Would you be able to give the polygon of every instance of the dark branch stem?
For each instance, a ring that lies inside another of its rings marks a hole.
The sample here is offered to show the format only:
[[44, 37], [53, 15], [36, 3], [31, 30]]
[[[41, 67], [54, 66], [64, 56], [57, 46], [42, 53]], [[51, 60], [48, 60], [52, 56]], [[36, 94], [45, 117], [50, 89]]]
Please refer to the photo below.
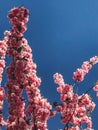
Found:
[[94, 88], [92, 87], [91, 87], [87, 90], [86, 90], [84, 94], [86, 94]]

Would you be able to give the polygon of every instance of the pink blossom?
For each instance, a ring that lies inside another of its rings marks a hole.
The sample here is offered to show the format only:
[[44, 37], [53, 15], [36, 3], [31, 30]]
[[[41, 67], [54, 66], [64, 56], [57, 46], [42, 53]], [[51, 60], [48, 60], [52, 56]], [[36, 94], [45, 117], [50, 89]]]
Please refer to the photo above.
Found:
[[0, 104], [0, 112], [3, 108], [3, 101], [1, 99]]
[[4, 90], [1, 86], [0, 89], [0, 101], [4, 100], [5, 94], [4, 95]]
[[0, 60], [0, 68], [4, 68], [5, 66], [5, 61], [4, 60]]
[[56, 73], [53, 75], [54, 81], [55, 83], [59, 85], [64, 85], [64, 80], [62, 75], [58, 73]]
[[56, 112], [61, 112], [62, 110], [62, 106], [56, 106]]
[[94, 86], [93, 89], [94, 91], [98, 91], [98, 84]]
[[93, 65], [98, 63], [98, 56], [93, 56], [95, 57], [90, 58], [90, 63], [93, 64]]
[[87, 60], [85, 63], [84, 61], [81, 68], [83, 69], [83, 70], [86, 75], [92, 67], [92, 66]]
[[84, 80], [84, 78], [85, 74], [83, 69], [77, 69], [75, 73], [74, 71], [73, 78], [74, 80], [78, 82], [80, 82]]
[[50, 117], [52, 117], [56, 115], [56, 111], [51, 111], [50, 113]]

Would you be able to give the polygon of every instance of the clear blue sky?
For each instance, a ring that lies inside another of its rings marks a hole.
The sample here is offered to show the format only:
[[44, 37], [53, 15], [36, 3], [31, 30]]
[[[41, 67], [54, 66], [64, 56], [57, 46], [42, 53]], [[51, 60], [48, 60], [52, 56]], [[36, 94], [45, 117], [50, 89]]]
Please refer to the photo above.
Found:
[[[9, 30], [11, 27], [9, 23], [9, 21], [6, 16], [11, 8], [19, 6], [23, 6], [29, 9], [30, 11], [30, 19], [28, 25], [28, 29], [25, 35], [33, 51], [33, 56], [34, 60], [37, 64], [37, 75], [41, 77], [42, 81], [40, 88], [43, 96], [47, 98], [51, 103], [52, 105], [53, 101], [59, 101], [59, 96], [56, 91], [56, 85], [55, 85], [52, 77], [55, 72], [59, 72], [59, 73], [63, 74], [64, 78], [67, 83], [73, 84], [72, 75], [73, 71], [77, 70], [75, 69], [79, 67], [80, 67], [83, 61], [89, 60], [89, 58], [95, 55], [98, 55], [98, 0], [2, 0], [0, 3], [0, 39], [4, 38], [3, 37], [3, 33], [5, 30]], [[98, 65], [95, 65], [94, 67], [86, 77], [83, 83], [80, 83], [79, 90], [80, 95], [83, 91], [85, 91], [89, 87], [93, 85], [96, 80], [98, 80]], [[55, 130], [58, 128], [63, 128], [63, 127], [60, 123], [59, 116], [58, 116], [54, 118], [53, 118], [48, 121], [48, 129], [51, 130]], [[92, 115], [93, 121], [93, 126], [94, 130], [98, 130], [98, 122], [97, 124], [98, 118], [98, 106], [96, 106], [95, 110]], [[91, 92], [93, 99], [94, 100], [96, 104], [98, 104], [98, 100], [95, 96], [95, 92]]]

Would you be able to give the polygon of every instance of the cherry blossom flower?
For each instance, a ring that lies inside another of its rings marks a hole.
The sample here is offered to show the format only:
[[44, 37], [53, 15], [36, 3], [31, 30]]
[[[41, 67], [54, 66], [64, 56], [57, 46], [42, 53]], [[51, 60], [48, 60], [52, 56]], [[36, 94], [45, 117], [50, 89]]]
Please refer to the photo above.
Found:
[[93, 89], [94, 91], [98, 91], [98, 84], [94, 86]]
[[85, 73], [84, 73], [83, 69], [77, 69], [75, 73], [74, 71], [73, 78], [74, 80], [78, 82], [80, 82], [84, 80]]

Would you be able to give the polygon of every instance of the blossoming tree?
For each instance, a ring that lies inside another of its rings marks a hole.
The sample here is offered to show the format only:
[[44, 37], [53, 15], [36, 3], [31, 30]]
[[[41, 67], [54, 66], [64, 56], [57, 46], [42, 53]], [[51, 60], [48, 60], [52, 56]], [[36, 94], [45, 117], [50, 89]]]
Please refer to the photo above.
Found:
[[[23, 34], [26, 30], [27, 29], [26, 24], [28, 22], [29, 16], [29, 10], [23, 7], [17, 7], [19, 8], [14, 7], [16, 8], [11, 9], [8, 15], [8, 17], [13, 28], [9, 31], [5, 31], [4, 36], [4, 40], [0, 41], [0, 85], [1, 83], [3, 70], [5, 66], [5, 56], [8, 55], [8, 57], [12, 59], [12, 61], [8, 67], [6, 67], [7, 79], [8, 79], [6, 84], [5, 85], [5, 89], [1, 85], [0, 90], [0, 127], [5, 126], [7, 130], [48, 130], [47, 127], [47, 121], [50, 117], [54, 116], [58, 113], [62, 114], [61, 115], [61, 121], [64, 125], [64, 126], [63, 130], [92, 130], [92, 120], [90, 114], [94, 109], [95, 105], [95, 103], [93, 102], [88, 94], [88, 91], [92, 89], [97, 92], [96, 94], [98, 97], [98, 82], [91, 88], [81, 95], [78, 95], [78, 88], [77, 83], [83, 81], [85, 75], [87, 74], [94, 64], [98, 63], [98, 56], [92, 57], [89, 61], [83, 62], [81, 68], [76, 70], [73, 75], [73, 80], [74, 78], [76, 84], [72, 85], [65, 83], [62, 75], [58, 73], [54, 74], [54, 80], [56, 84], [60, 87], [57, 87], [57, 92], [60, 93], [60, 97], [61, 103], [53, 102], [53, 106], [56, 110], [52, 111], [52, 105], [41, 95], [39, 87], [41, 82], [41, 80], [36, 74], [36, 65], [33, 60], [32, 57], [32, 51], [29, 45], [27, 40], [25, 39]], [[2, 112], [3, 108], [3, 101], [7, 99], [8, 105], [8, 116], [7, 120], [4, 120]], [[24, 90], [25, 91], [27, 96], [27, 104], [22, 94]], [[82, 123], [86, 123], [86, 128], [82, 128]], [[74, 92], [74, 87], [77, 87], [76, 92]]]

